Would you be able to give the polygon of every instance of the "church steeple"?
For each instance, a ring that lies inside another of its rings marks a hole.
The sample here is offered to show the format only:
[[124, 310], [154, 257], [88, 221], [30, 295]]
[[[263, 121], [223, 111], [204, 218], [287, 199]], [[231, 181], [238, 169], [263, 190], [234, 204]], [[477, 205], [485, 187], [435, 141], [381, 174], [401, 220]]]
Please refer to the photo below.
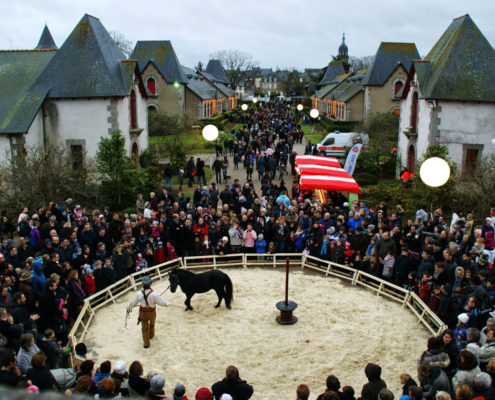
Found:
[[342, 42], [338, 50], [338, 59], [342, 61], [344, 64], [348, 62], [348, 48], [346, 44], [345, 43], [345, 33], [343, 33]]
[[38, 43], [38, 44], [35, 49], [57, 49], [57, 47], [51, 34], [46, 24], [45, 26], [42, 33], [42, 34]]

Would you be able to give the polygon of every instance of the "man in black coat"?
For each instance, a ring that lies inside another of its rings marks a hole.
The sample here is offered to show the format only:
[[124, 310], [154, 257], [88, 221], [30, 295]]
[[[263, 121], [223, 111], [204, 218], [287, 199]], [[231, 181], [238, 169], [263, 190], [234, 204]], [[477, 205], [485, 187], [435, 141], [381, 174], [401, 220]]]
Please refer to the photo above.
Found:
[[64, 321], [62, 317], [65, 310], [60, 308], [60, 299], [56, 296], [57, 287], [57, 283], [51, 279], [47, 279], [45, 285], [45, 289], [41, 295], [39, 301], [39, 312], [40, 318], [38, 323], [38, 327], [41, 332], [43, 332], [50, 327], [60, 334], [64, 329]]
[[253, 392], [253, 387], [243, 380], [239, 379], [239, 373], [238, 369], [234, 366], [228, 366], [226, 370], [226, 377], [222, 380], [215, 383], [212, 387], [212, 392], [216, 400], [219, 400], [221, 395], [226, 393], [231, 395], [234, 399], [239, 400], [248, 400], [252, 396]]

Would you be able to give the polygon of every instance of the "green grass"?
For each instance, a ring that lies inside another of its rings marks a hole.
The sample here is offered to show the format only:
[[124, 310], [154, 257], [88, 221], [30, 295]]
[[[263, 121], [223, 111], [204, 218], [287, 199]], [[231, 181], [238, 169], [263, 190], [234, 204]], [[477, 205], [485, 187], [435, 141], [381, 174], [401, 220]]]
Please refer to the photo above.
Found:
[[[207, 142], [201, 134], [183, 134], [181, 136], [186, 148], [188, 154], [208, 154], [215, 153], [215, 145], [211, 142]], [[150, 136], [149, 139], [149, 146], [159, 146], [163, 143], [171, 139], [171, 136]]]
[[306, 141], [311, 141], [311, 143], [318, 143], [327, 135], [327, 131], [322, 131], [319, 125], [315, 124], [314, 130], [312, 133], [313, 125], [314, 124], [310, 124], [306, 125], [302, 125], [302, 128]]

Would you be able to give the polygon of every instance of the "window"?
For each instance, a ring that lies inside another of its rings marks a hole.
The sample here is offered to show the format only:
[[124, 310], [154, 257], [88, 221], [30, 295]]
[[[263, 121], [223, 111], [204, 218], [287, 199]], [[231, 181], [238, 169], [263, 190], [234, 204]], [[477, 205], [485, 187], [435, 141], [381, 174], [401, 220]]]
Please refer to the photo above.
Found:
[[412, 100], [411, 110], [410, 121], [410, 132], [417, 132], [417, 128], [418, 110], [418, 93], [414, 92]]
[[153, 77], [149, 77], [146, 82], [148, 90], [151, 95], [156, 95], [156, 81]]
[[394, 87], [394, 96], [398, 96], [398, 94], [404, 85], [403, 81], [398, 80], [398, 81], [395, 82]]
[[328, 138], [323, 144], [328, 146], [329, 145], [333, 145], [335, 142], [335, 138]]
[[149, 106], [148, 104], [148, 111], [151, 112], [157, 112], [157, 108], [154, 104], [150, 104]]
[[408, 150], [407, 163], [407, 167], [409, 172], [414, 172], [415, 164], [415, 149], [413, 145], [411, 145]]
[[137, 129], [137, 119], [136, 100], [136, 95], [134, 90], [131, 90], [130, 99], [130, 119], [131, 129]]
[[477, 166], [480, 151], [479, 149], [467, 148], [469, 149], [465, 149], [465, 153], [464, 164], [463, 173], [466, 174], [470, 174], [474, 172]]
[[74, 144], [70, 146], [70, 151], [71, 155], [72, 167], [73, 170], [77, 170], [83, 167], [83, 145]]

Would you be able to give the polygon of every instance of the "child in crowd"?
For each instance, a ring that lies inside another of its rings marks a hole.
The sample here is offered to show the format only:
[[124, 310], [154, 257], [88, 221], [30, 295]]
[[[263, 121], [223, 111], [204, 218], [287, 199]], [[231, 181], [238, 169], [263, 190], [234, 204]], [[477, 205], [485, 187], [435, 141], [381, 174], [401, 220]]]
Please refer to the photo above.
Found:
[[154, 255], [155, 253], [156, 263], [159, 264], [163, 263], [167, 260], [166, 251], [163, 245], [163, 242], [159, 241], [155, 250]]
[[392, 279], [394, 275], [395, 258], [392, 250], [389, 250], [383, 262], [383, 273], [382, 271], [383, 278], [392, 283]]
[[264, 235], [260, 233], [258, 236], [257, 240], [255, 244], [256, 250], [257, 255], [258, 253], [257, 259], [259, 260], [263, 260], [264, 258], [265, 257], [259, 254], [264, 254], [266, 250], [266, 242], [264, 239]]
[[96, 285], [94, 276], [93, 271], [90, 265], [86, 264], [83, 269], [84, 272], [83, 277], [83, 285], [85, 293], [89, 296], [94, 293], [96, 292]]
[[431, 289], [432, 283], [432, 276], [429, 272], [425, 272], [422, 280], [418, 285], [419, 293], [420, 297], [423, 301], [427, 303], [430, 296]]
[[176, 254], [174, 246], [169, 242], [167, 240], [166, 244], [168, 256], [168, 260], [173, 260], [178, 258], [177, 254]]

